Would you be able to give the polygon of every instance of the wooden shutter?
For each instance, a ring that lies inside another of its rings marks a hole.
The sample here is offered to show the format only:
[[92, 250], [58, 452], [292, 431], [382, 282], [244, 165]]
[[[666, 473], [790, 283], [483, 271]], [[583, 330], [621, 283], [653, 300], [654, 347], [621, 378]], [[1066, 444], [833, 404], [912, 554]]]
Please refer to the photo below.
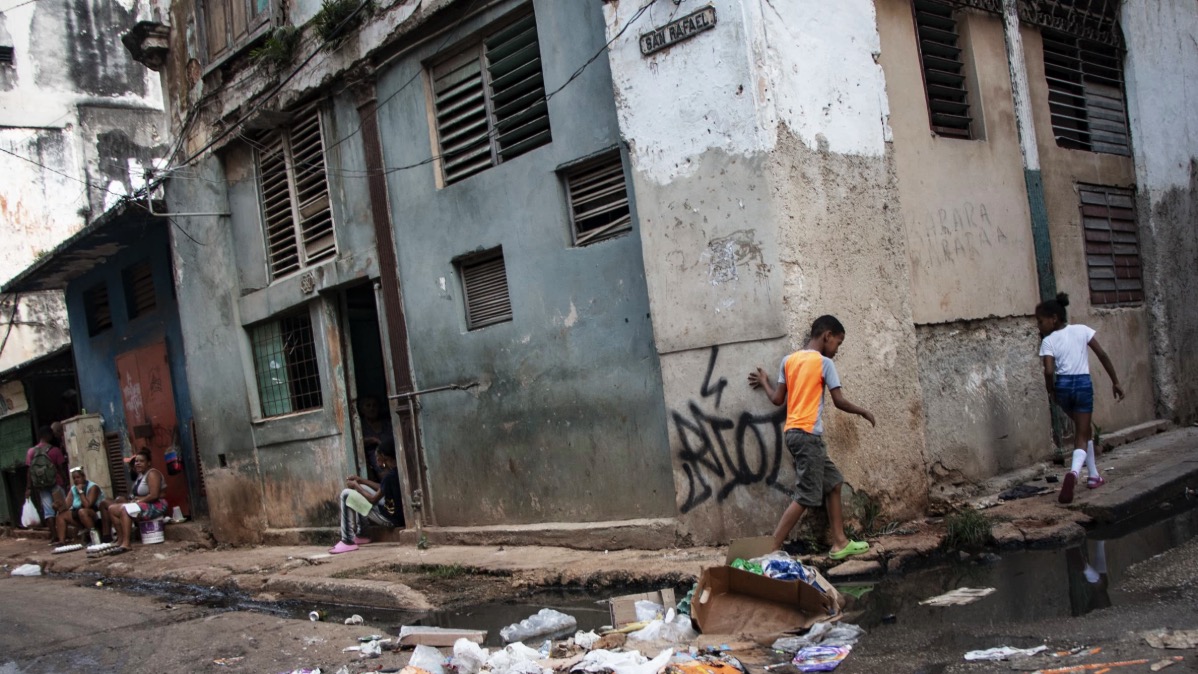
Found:
[[463, 179], [493, 165], [494, 161], [489, 135], [487, 111], [480, 52], [477, 46], [446, 61], [432, 70], [435, 114], [440, 147], [439, 151], [444, 179], [447, 184]]
[[107, 285], [102, 282], [84, 293], [85, 312], [88, 324], [89, 335], [95, 335], [112, 327], [112, 318]]
[[130, 491], [128, 464], [124, 462], [122, 441], [120, 433], [112, 432], [104, 434], [104, 444], [113, 494], [108, 495], [112, 497], [129, 495]]
[[460, 264], [465, 299], [468, 329], [475, 329], [495, 323], [511, 320], [512, 314], [504, 261], [501, 250], [498, 249]]
[[539, 46], [534, 15], [530, 14], [485, 40], [485, 49], [491, 92], [491, 107], [493, 112], [497, 152], [501, 161], [510, 159], [549, 142], [551, 137]]
[[1091, 302], [1094, 306], [1103, 305], [1138, 303], [1143, 301], [1142, 267], [1140, 258], [1134, 204], [1134, 195], [1131, 191], [1105, 187], [1083, 186], [1079, 190]]
[[932, 0], [915, 0], [914, 5], [916, 27], [932, 129], [942, 135], [964, 138], [971, 138], [970, 126], [972, 121], [967, 100], [967, 88], [957, 23], [952, 5]]
[[209, 62], [214, 60], [223, 54], [228, 47], [228, 5], [231, 0], [204, 0], [205, 36], [208, 49]]
[[267, 254], [271, 273], [277, 277], [299, 269], [300, 261], [296, 240], [290, 188], [290, 178], [285, 155], [282, 132], [270, 129], [258, 138], [258, 158]]
[[333, 256], [336, 249], [321, 131], [319, 108], [314, 106], [303, 112], [289, 132], [297, 206], [305, 261], [307, 265]]
[[1125, 155], [1130, 155], [1130, 142], [1123, 89], [1122, 51], [1115, 47], [1084, 40], [1062, 33], [1045, 30], [1042, 34], [1052, 127], [1058, 145], [1069, 148]]
[[631, 217], [622, 160], [619, 153], [615, 152], [601, 160], [572, 172], [567, 176], [567, 187], [576, 245], [582, 245], [611, 237], [631, 229]]
[[156, 298], [150, 262], [146, 260], [135, 264], [126, 269], [123, 275], [127, 301], [128, 316], [132, 319], [154, 310], [156, 306]]

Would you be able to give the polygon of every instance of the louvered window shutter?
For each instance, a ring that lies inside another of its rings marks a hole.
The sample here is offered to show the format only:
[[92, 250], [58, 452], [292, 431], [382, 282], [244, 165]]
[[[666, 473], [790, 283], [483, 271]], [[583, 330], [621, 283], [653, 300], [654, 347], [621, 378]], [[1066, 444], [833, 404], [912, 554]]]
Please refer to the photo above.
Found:
[[1122, 52], [1118, 48], [1047, 30], [1042, 32], [1046, 78], [1048, 86], [1052, 128], [1058, 145], [1069, 148], [1124, 155], [1130, 155], [1130, 142], [1123, 89]]
[[576, 245], [583, 245], [611, 237], [631, 229], [631, 217], [621, 155], [617, 152], [595, 163], [570, 173], [567, 177], [567, 185]]
[[123, 281], [125, 286], [128, 316], [132, 319], [154, 310], [156, 306], [156, 298], [152, 275], [152, 269], [148, 260], [133, 265], [126, 269], [123, 275]]
[[971, 138], [971, 120], [967, 99], [967, 87], [957, 22], [952, 5], [931, 0], [915, 0], [914, 6], [919, 45], [932, 128], [941, 135], [962, 138]]
[[270, 130], [259, 135], [256, 141], [267, 254], [272, 275], [276, 278], [332, 257], [336, 253], [335, 237], [320, 124], [319, 108], [314, 105], [296, 114], [293, 125], [284, 130]]
[[1114, 188], [1082, 185], [1079, 189], [1081, 215], [1084, 234], [1088, 276], [1092, 306], [1138, 303], [1143, 301], [1142, 265], [1140, 257], [1133, 191]]
[[468, 329], [474, 329], [500, 322], [511, 320], [512, 314], [505, 265], [501, 249], [460, 264], [466, 307]]
[[475, 48], [453, 58], [434, 69], [433, 82], [442, 169], [446, 183], [456, 182], [493, 165], [492, 146], [490, 142], [484, 83], [479, 50]]
[[500, 160], [507, 160], [550, 142], [551, 136], [535, 17], [531, 14], [486, 40], [485, 45], [491, 88], [494, 135]]

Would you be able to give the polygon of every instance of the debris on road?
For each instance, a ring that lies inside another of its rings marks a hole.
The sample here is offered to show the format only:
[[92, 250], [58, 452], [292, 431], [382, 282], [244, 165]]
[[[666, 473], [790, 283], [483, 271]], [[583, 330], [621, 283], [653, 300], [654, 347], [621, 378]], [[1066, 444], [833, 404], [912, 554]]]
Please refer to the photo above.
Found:
[[1165, 628], [1144, 633], [1144, 637], [1149, 646], [1160, 649], [1191, 649], [1198, 648], [1198, 629], [1186, 630], [1173, 630]]
[[1048, 647], [1044, 645], [1031, 648], [1018, 648], [1006, 646], [998, 647], [982, 650], [976, 650], [965, 653], [963, 658], [967, 661], [992, 661], [1009, 660], [1013, 658], [1029, 657], [1045, 651]]
[[865, 630], [856, 625], [844, 623], [835, 623], [825, 622], [814, 625], [804, 636], [790, 636], [777, 639], [772, 645], [772, 649], [793, 653], [810, 646], [853, 646], [864, 635]]
[[362, 616], [357, 614], [353, 614], [353, 615], [343, 621], [345, 625], [360, 625], [364, 624], [364, 620]]
[[484, 643], [488, 631], [481, 630], [418, 626], [405, 626], [400, 628], [399, 637], [399, 645], [405, 647], [409, 646], [424, 645], [438, 647], [454, 647], [459, 639], [466, 639], [477, 644]]
[[36, 564], [23, 564], [13, 569], [11, 576], [28, 577], [40, 576], [43, 574], [40, 566]]
[[847, 657], [851, 650], [851, 646], [807, 646], [797, 652], [792, 662], [800, 672], [816, 672], [833, 671]]
[[213, 663], [219, 666], [229, 666], [234, 665], [240, 662], [245, 659], [244, 656], [239, 656], [235, 657], [219, 658], [213, 660]]
[[535, 614], [524, 620], [501, 629], [500, 634], [504, 641], [508, 643], [574, 630], [577, 626], [577, 621], [573, 616], [548, 608], [543, 608]]
[[1167, 659], [1156, 662], [1149, 667], [1151, 671], [1156, 672], [1173, 665], [1175, 662], [1174, 660]]
[[974, 588], [962, 587], [941, 595], [924, 600], [918, 603], [921, 605], [940, 606], [958, 606], [970, 604], [996, 591], [995, 588]]

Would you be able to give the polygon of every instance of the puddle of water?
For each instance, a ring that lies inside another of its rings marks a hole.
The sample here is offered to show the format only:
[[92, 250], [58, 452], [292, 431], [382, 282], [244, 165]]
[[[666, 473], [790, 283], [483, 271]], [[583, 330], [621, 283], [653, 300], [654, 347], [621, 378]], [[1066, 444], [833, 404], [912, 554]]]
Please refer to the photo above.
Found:
[[[852, 619], [865, 628], [885, 627], [883, 617], [893, 615], [905, 624], [950, 625], [962, 626], [1073, 617], [1116, 604], [1152, 600], [1148, 597], [1120, 589], [1128, 568], [1186, 542], [1198, 534], [1198, 506], [1160, 518], [1160, 512], [1090, 532], [1085, 542], [1069, 549], [1007, 552], [992, 564], [954, 563], [923, 569], [881, 581], [859, 599], [850, 597], [845, 611], [861, 613]], [[998, 591], [972, 604], [947, 608], [919, 606], [918, 602], [960, 587], [993, 587]]]

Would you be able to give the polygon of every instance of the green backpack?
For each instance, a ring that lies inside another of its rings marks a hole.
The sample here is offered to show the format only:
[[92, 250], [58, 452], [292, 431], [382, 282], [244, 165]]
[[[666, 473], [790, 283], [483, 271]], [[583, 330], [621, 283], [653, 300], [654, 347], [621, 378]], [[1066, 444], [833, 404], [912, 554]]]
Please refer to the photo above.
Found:
[[50, 447], [40, 444], [36, 449], [29, 467], [32, 487], [36, 489], [50, 489], [57, 486], [57, 469], [48, 454]]

